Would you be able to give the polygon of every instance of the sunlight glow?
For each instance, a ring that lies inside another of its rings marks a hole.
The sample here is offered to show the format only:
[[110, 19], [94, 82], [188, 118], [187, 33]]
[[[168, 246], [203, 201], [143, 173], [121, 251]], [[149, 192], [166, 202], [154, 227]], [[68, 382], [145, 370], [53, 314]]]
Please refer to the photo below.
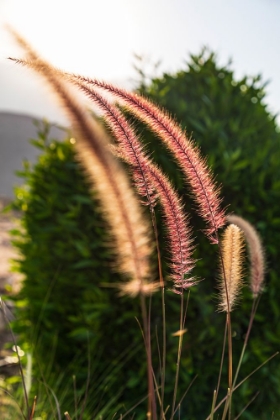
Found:
[[[31, 43], [43, 56], [57, 66], [70, 71], [86, 74], [93, 74], [107, 78], [112, 72], [112, 66], [117, 77], [127, 76], [128, 70], [128, 65], [131, 66], [133, 47], [136, 42], [136, 28], [133, 22], [133, 16], [129, 16], [132, 10], [125, 7], [125, 0], [117, 2], [107, 1], [98, 2], [83, 0], [78, 1], [52, 0], [45, 2], [39, 2], [35, 0], [27, 0], [23, 1], [9, 0], [2, 14], [2, 19], [9, 23]], [[120, 56], [120, 46], [124, 42], [127, 46]], [[19, 51], [13, 45], [13, 51]], [[11, 47], [12, 41], [8, 42]]]

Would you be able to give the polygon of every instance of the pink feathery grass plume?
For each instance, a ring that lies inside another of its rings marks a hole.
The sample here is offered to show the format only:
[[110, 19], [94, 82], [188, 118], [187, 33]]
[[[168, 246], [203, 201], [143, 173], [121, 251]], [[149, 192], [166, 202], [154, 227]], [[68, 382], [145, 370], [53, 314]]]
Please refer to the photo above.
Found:
[[145, 151], [134, 130], [120, 111], [97, 92], [89, 87], [82, 85], [81, 90], [105, 112], [105, 120], [109, 126], [119, 145], [118, 155], [130, 164], [132, 168], [132, 174], [139, 194], [147, 199], [146, 203], [153, 207], [158, 197], [161, 204], [164, 217], [168, 233], [168, 240], [170, 252], [170, 264], [172, 272], [171, 277], [174, 283], [174, 290], [180, 291], [193, 285], [195, 280], [186, 277], [192, 269], [194, 265], [194, 261], [191, 256], [193, 251], [193, 247], [188, 220], [185, 215], [181, 201], [169, 180], [155, 164], [151, 160]]
[[138, 118], [145, 122], [157, 136], [161, 138], [178, 162], [191, 188], [194, 197], [198, 205], [198, 211], [202, 218], [206, 221], [207, 225], [206, 233], [212, 243], [218, 243], [218, 229], [225, 225], [225, 215], [224, 211], [221, 207], [221, 200], [219, 197], [219, 190], [214, 181], [213, 176], [206, 163], [206, 160], [201, 157], [199, 148], [188, 138], [179, 126], [169, 116], [165, 111], [161, 110], [150, 101], [136, 94], [114, 86], [108, 83], [76, 75], [71, 75], [82, 84], [92, 85], [104, 89], [119, 98], [124, 102], [124, 106]]
[[227, 312], [231, 312], [238, 296], [241, 290], [243, 274], [242, 272], [244, 244], [243, 234], [240, 228], [234, 224], [230, 224], [226, 229], [223, 235], [221, 243], [221, 264], [220, 273], [221, 273], [219, 285], [220, 293], [220, 297], [219, 310]]
[[239, 227], [243, 231], [248, 247], [249, 251], [250, 267], [250, 285], [254, 299], [262, 292], [265, 272], [265, 255], [261, 240], [259, 235], [253, 226], [247, 221], [243, 218], [239, 216], [233, 215], [228, 215], [226, 220], [230, 223], [233, 223]]
[[87, 86], [81, 86], [78, 81], [74, 82], [99, 108], [104, 114], [105, 123], [108, 125], [118, 144], [118, 147], [114, 149], [115, 154], [126, 162], [131, 166], [133, 181], [140, 196], [144, 198], [142, 204], [149, 205], [152, 209], [155, 205], [157, 200], [157, 194], [148, 174], [148, 168], [151, 163], [150, 159], [145, 150], [143, 145], [139, 140], [133, 128], [121, 112], [101, 95], [96, 91]]
[[191, 237], [191, 231], [188, 220], [185, 214], [181, 200], [168, 179], [159, 169], [156, 165], [149, 165], [149, 171], [151, 176], [151, 180], [155, 187], [162, 207], [162, 210], [168, 234], [168, 244], [170, 256], [170, 265], [172, 272], [171, 277], [174, 283], [173, 291], [174, 291], [180, 294], [183, 290], [192, 286], [196, 283], [193, 277], [188, 277], [195, 264], [195, 262], [192, 256], [193, 250], [193, 241]]
[[[182, 203], [177, 193], [169, 180], [155, 164], [151, 161], [131, 126], [117, 107], [111, 104], [101, 95], [93, 89], [86, 85], [82, 85], [79, 80], [74, 80], [71, 76], [70, 80], [80, 88], [90, 99], [94, 101], [105, 114], [105, 121], [109, 126], [119, 146], [115, 150], [117, 155], [131, 165], [133, 179], [139, 194], [147, 199], [144, 203], [153, 208], [158, 198], [160, 201], [168, 233], [170, 256], [170, 264], [172, 271], [171, 277], [174, 282], [174, 286], [173, 290], [179, 293], [184, 289], [192, 286], [195, 282], [193, 278], [187, 278], [187, 276], [194, 266], [194, 261], [192, 257], [193, 249], [193, 242], [191, 236], [189, 223], [183, 209]], [[12, 59], [19, 63], [30, 67], [37, 66], [34, 56], [31, 56], [32, 61]], [[134, 295], [134, 285], [131, 292], [128, 284], [122, 291], [124, 293], [129, 290], [129, 294]], [[57, 74], [69, 78], [69, 75], [64, 73], [56, 69], [52, 69]]]
[[98, 195], [107, 220], [112, 230], [118, 257], [119, 270], [130, 278], [137, 287], [137, 293], [148, 294], [154, 290], [154, 284], [147, 281], [151, 274], [149, 260], [152, 250], [149, 232], [150, 228], [145, 219], [128, 181], [127, 176], [120, 165], [108, 149], [108, 141], [104, 132], [101, 128], [77, 102], [71, 93], [69, 86], [48, 63], [41, 59], [21, 37], [14, 32], [12, 32], [19, 45], [24, 49], [33, 61], [31, 68], [45, 78], [62, 104], [73, 126], [74, 133], [77, 139], [76, 145], [77, 151]]

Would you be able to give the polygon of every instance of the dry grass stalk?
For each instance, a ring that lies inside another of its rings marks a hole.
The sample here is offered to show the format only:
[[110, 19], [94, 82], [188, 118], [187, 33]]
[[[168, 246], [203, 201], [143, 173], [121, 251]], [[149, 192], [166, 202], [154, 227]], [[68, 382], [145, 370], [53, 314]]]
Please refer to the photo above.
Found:
[[223, 264], [221, 268], [221, 275], [219, 287], [220, 289], [220, 300], [219, 307], [220, 311], [231, 312], [242, 287], [242, 278], [243, 276], [242, 271], [243, 257], [244, 243], [242, 231], [235, 224], [230, 224], [226, 229], [223, 235], [221, 245], [221, 249]]
[[254, 299], [262, 292], [265, 272], [265, 256], [264, 251], [261, 240], [259, 235], [253, 226], [247, 221], [240, 216], [232, 215], [228, 215], [226, 220], [230, 223], [233, 223], [239, 227], [243, 231], [248, 247], [249, 251], [250, 265], [250, 285]]

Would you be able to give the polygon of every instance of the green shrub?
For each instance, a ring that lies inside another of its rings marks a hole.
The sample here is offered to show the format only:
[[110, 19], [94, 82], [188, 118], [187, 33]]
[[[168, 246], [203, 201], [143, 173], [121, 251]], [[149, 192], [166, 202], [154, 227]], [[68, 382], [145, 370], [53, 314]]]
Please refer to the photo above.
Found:
[[[98, 202], [90, 197], [89, 184], [76, 162], [71, 142], [46, 141], [47, 133], [42, 131], [36, 145], [44, 151], [33, 169], [27, 164], [22, 174], [28, 186], [18, 190], [15, 206], [23, 211], [23, 235], [15, 240], [23, 256], [18, 268], [26, 276], [19, 298], [27, 303], [17, 324], [24, 339], [35, 343], [36, 357], [45, 373], [50, 366], [45, 354], [53, 354], [52, 371], [55, 375], [62, 371], [66, 372], [66, 382], [74, 372], [81, 383], [86, 381], [88, 345], [94, 357], [101, 355], [91, 382], [109, 367], [110, 361], [114, 365], [124, 350], [134, 355], [125, 363], [125, 372], [119, 371], [116, 383], [111, 383], [107, 398], [117, 393], [122, 385], [126, 388], [119, 400], [129, 408], [145, 394], [144, 351], [140, 332], [133, 316], [139, 316], [138, 301], [117, 296], [115, 289], [101, 286], [122, 281], [113, 269], [113, 257], [106, 245], [110, 240], [106, 226], [98, 208]], [[274, 297], [278, 295], [277, 275], [279, 268], [276, 251], [279, 240], [277, 210], [279, 199], [279, 135], [274, 118], [270, 116], [264, 104], [264, 86], [259, 77], [251, 80], [247, 78], [237, 82], [229, 68], [218, 66], [214, 55], [204, 52], [198, 57], [193, 56], [186, 70], [173, 75], [166, 74], [141, 87], [141, 91], [171, 112], [187, 129], [201, 146], [203, 154], [207, 155], [219, 182], [223, 183], [223, 195], [231, 210], [251, 220], [259, 229], [267, 249], [268, 265], [267, 288], [260, 305], [249, 348], [252, 358], [247, 360], [242, 371], [245, 376], [273, 353], [279, 341], [278, 326], [279, 309]], [[182, 407], [182, 416], [191, 419], [204, 418], [209, 412], [213, 390], [216, 384], [221, 354], [223, 334], [223, 317], [216, 313], [215, 291], [217, 274], [215, 250], [199, 234], [198, 239], [196, 276], [205, 279], [192, 289], [187, 321], [188, 332], [184, 344], [179, 396], [183, 393], [193, 376], [199, 374]], [[258, 388], [261, 393], [246, 418], [253, 419], [264, 401], [268, 412], [277, 412], [277, 400], [280, 394], [277, 362], [273, 362], [258, 373], [234, 398], [237, 409], [242, 408], [245, 395], [247, 400]], [[170, 292], [166, 296], [168, 328], [168, 348], [167, 383], [170, 393], [173, 386], [176, 355], [176, 339], [170, 335], [178, 329], [179, 302], [176, 296]], [[142, 136], [153, 152], [153, 156], [170, 176], [180, 191], [184, 191], [181, 174], [157, 139], [139, 125]], [[251, 301], [249, 292], [245, 290], [242, 310], [234, 312], [233, 321], [235, 361], [240, 352], [249, 317]], [[153, 331], [161, 328], [161, 312], [159, 299], [156, 295], [153, 299]], [[192, 220], [195, 230], [202, 228], [187, 199], [186, 206], [192, 214]], [[163, 231], [160, 227], [160, 241], [164, 246]]]

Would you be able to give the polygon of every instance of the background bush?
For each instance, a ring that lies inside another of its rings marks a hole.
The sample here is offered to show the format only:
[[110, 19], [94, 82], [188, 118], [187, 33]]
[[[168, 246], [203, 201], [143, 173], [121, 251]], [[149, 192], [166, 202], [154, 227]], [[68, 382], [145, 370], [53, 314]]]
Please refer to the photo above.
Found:
[[[92, 367], [92, 394], [105, 391], [106, 399], [121, 394], [118, 400], [129, 408], [145, 394], [144, 350], [139, 329], [134, 317], [139, 317], [138, 301], [117, 296], [115, 289], [102, 286], [121, 281], [120, 276], [114, 272], [112, 251], [107, 247], [110, 237], [96, 200], [89, 192], [89, 185], [75, 158], [73, 147], [69, 139], [61, 143], [47, 139], [47, 132], [42, 130], [34, 144], [42, 149], [42, 156], [32, 169], [27, 163], [22, 174], [26, 181], [26, 186], [18, 190], [14, 206], [23, 211], [23, 234], [17, 235], [15, 242], [23, 256], [17, 267], [26, 276], [18, 301], [24, 305], [24, 311], [20, 311], [18, 326], [24, 341], [35, 342], [36, 357], [43, 372], [49, 372], [50, 362], [45, 353], [52, 355], [51, 370], [54, 376], [64, 371], [63, 387], [75, 372], [81, 385], [86, 382], [88, 346], [92, 360], [98, 360]], [[240, 378], [246, 375], [279, 348], [279, 261], [277, 254], [280, 237], [279, 201], [280, 197], [280, 136], [275, 117], [270, 114], [265, 103], [265, 86], [260, 76], [236, 81], [229, 65], [220, 67], [214, 54], [205, 50], [198, 56], [192, 56], [185, 69], [175, 74], [165, 74], [146, 83], [140, 82], [137, 90], [168, 110], [198, 143], [222, 186], [222, 195], [227, 208], [248, 219], [258, 228], [267, 251], [267, 269], [266, 288], [261, 301]], [[224, 316], [216, 313], [216, 291], [217, 261], [216, 248], [208, 244], [199, 230], [205, 228], [197, 218], [178, 169], [158, 139], [154, 138], [141, 124], [136, 122], [136, 126], [154, 157], [185, 197], [186, 207], [191, 214], [196, 237], [198, 262], [195, 274], [204, 280], [191, 290], [183, 355], [179, 397], [195, 374], [199, 374], [182, 407], [182, 418], [194, 419], [203, 418], [209, 413], [213, 391], [216, 385], [223, 339]], [[244, 415], [244, 419], [265, 419], [273, 412], [279, 416], [280, 376], [279, 362], [275, 359], [258, 373], [235, 394], [234, 403], [237, 413], [258, 389], [261, 393]], [[170, 335], [179, 328], [179, 299], [170, 292], [166, 295], [168, 334], [167, 392], [173, 389], [177, 340]], [[240, 352], [250, 313], [251, 299], [249, 289], [244, 289], [242, 304], [233, 312], [233, 324], [235, 363]], [[161, 311], [160, 298], [156, 295], [153, 299], [153, 331], [161, 326]], [[96, 378], [108, 371], [107, 382], [103, 382], [103, 388], [94, 386]], [[164, 231], [159, 221], [160, 239], [164, 252]], [[119, 366], [118, 375], [108, 374]], [[125, 369], [121, 368], [121, 360], [125, 360]]]

